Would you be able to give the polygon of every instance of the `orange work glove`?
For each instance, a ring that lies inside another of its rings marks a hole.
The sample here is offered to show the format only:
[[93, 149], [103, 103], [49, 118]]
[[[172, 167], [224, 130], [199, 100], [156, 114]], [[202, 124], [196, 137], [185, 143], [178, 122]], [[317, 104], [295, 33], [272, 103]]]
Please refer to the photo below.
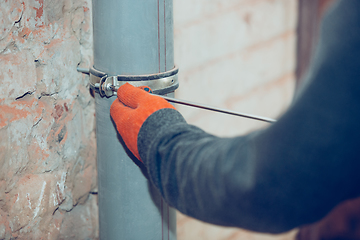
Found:
[[138, 134], [142, 125], [145, 121], [150, 115], [158, 110], [165, 108], [169, 108], [176, 109], [164, 99], [158, 96], [151, 95], [142, 89], [145, 87], [138, 88], [126, 83], [119, 88], [117, 92], [117, 98], [112, 104], [110, 109], [110, 113], [116, 125], [118, 131], [129, 150], [141, 161], [142, 161], [139, 155], [137, 143]]

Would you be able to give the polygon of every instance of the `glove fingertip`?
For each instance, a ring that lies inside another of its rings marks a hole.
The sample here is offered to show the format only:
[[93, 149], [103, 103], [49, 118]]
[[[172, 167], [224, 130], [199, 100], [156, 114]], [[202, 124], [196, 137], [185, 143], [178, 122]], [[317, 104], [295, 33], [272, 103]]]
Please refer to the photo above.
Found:
[[130, 85], [132, 84], [126, 83], [121, 86], [119, 88], [117, 92], [117, 96], [119, 99], [123, 96], [127, 94], [131, 89], [134, 86]]
[[121, 115], [125, 115], [124, 114], [129, 112], [130, 109], [127, 107], [121, 102], [117, 99], [116, 98], [112, 104], [111, 103], [110, 110], [110, 114], [112, 118], [116, 121], [116, 119], [121, 118]]
[[115, 99], [111, 105], [110, 108], [110, 113], [115, 112], [113, 111], [117, 111], [115, 110], [122, 106], [124, 104], [120, 104], [122, 103], [117, 99]]
[[142, 99], [143, 96], [147, 94], [148, 93], [139, 88], [135, 87], [128, 83], [126, 83], [120, 87], [117, 93], [117, 96], [120, 101], [127, 106], [132, 108], [136, 108], [138, 105], [139, 100]]

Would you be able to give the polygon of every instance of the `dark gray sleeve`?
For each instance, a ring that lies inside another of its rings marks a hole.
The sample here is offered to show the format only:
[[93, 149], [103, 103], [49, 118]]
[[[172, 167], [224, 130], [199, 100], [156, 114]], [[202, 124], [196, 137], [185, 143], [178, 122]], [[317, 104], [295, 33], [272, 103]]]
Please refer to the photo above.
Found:
[[320, 44], [305, 87], [287, 112], [277, 122], [266, 129], [244, 136], [232, 138], [220, 138], [206, 133], [197, 127], [188, 125], [176, 110], [164, 109], [157, 111], [146, 120], [141, 129], [138, 138], [138, 146], [141, 157], [149, 172], [149, 177], [168, 203], [180, 211], [195, 218], [211, 223], [228, 226], [234, 226], [256, 231], [276, 233], [286, 231], [303, 224], [311, 223], [321, 218], [337, 204], [343, 200], [359, 196], [360, 192], [360, 40], [360, 0], [344, 0], [339, 2], [327, 16], [322, 30]]

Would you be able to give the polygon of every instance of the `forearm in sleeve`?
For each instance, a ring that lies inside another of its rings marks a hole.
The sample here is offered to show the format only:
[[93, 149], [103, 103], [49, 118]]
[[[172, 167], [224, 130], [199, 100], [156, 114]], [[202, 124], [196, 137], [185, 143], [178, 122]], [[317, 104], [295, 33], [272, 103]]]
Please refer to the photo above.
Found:
[[306, 86], [292, 106], [277, 122], [266, 129], [245, 136], [232, 138], [220, 138], [206, 133], [197, 127], [188, 125], [176, 110], [165, 109], [157, 111], [146, 120], [140, 131], [138, 138], [138, 146], [140, 155], [149, 172], [149, 177], [168, 203], [184, 213], [201, 220], [220, 225], [240, 227], [256, 231], [277, 233], [318, 220], [340, 202], [359, 195], [360, 189], [353, 185], [360, 183], [360, 163], [358, 149], [360, 142], [359, 110], [360, 98], [360, 59], [360, 16], [359, 3], [355, 1], [342, 1], [338, 8], [340, 15], [332, 14], [322, 36], [328, 38], [325, 44], [321, 44]]

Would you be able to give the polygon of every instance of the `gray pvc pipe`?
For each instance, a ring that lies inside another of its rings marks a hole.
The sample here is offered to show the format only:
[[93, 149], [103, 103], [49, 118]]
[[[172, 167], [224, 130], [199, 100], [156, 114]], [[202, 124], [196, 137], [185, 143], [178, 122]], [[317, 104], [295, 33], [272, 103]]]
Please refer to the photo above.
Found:
[[[148, 181], [141, 170], [129, 157], [120, 140], [110, 116], [109, 109], [115, 97], [103, 98], [95, 93], [96, 107], [96, 126], [97, 148], [98, 180], [99, 193], [98, 197], [100, 229], [100, 239], [157, 239], [161, 240], [168, 239], [176, 239], [176, 217], [175, 210], [169, 207]], [[94, 68], [112, 75], [135, 75], [156, 73], [171, 70], [174, 66], [172, 0], [93, 0], [94, 57]]]

